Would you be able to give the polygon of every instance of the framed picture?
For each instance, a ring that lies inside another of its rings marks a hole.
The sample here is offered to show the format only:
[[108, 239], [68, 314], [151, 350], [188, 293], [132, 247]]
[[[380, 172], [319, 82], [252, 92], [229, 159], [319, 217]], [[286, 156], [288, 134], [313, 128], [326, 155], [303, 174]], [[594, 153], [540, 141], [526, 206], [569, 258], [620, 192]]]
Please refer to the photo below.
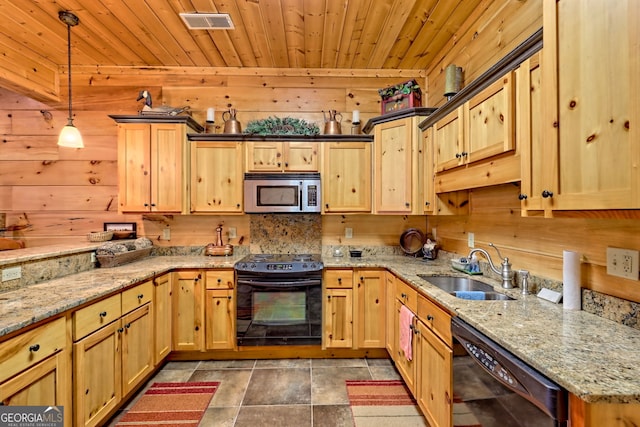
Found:
[[124, 223], [104, 223], [104, 231], [114, 231], [113, 240], [120, 239], [133, 239], [137, 238], [137, 224], [134, 222], [128, 222]]

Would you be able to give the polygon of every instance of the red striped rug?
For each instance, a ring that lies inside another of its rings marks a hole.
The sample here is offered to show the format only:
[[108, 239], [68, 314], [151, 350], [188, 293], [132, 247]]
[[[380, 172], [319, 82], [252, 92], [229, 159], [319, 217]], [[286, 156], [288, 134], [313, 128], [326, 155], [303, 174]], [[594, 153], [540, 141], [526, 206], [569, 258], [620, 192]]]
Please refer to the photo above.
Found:
[[[423, 416], [415, 400], [402, 380], [347, 380], [346, 385], [351, 409], [356, 427], [368, 425], [382, 425], [386, 427], [399, 426], [403, 427], [418, 426], [428, 426], [427, 422]], [[482, 427], [476, 418], [464, 402], [454, 396], [454, 405], [453, 409], [454, 427]]]
[[219, 385], [219, 382], [188, 382], [186, 383], [154, 383], [122, 417], [116, 425], [118, 427], [141, 427], [161, 425], [163, 427], [197, 427]]

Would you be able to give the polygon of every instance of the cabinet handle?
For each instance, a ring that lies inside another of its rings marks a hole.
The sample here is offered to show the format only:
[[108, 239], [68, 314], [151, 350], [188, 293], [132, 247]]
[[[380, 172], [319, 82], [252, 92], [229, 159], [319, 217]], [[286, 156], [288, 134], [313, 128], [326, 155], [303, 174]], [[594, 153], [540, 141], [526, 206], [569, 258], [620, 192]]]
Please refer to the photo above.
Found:
[[143, 206], [145, 207], [149, 207], [149, 204], [148, 203], [144, 203]]
[[364, 281], [364, 277], [361, 276], [360, 279], [360, 281]]
[[461, 157], [467, 157], [468, 155], [468, 153], [466, 152], [462, 152], [461, 155]]
[[426, 201], [425, 204], [425, 206], [429, 206], [431, 203], [428, 201]]
[[107, 312], [105, 311], [103, 311], [99, 313], [100, 318], [101, 317], [105, 317], [107, 316]]
[[402, 293], [401, 294], [401, 298], [406, 299], [407, 295], [408, 294]]
[[217, 280], [218, 283], [221, 283], [222, 281], [221, 277], [220, 279], [219, 277]]
[[228, 296], [228, 299], [231, 300], [232, 298], [232, 296]]
[[125, 331], [124, 330], [121, 326], [120, 328], [118, 328], [117, 332], [121, 333]]
[[285, 167], [288, 167], [289, 166], [288, 162], [285, 162]]
[[32, 352], [36, 352], [40, 349], [40, 345], [38, 344], [34, 344], [29, 347], [29, 351]]
[[125, 328], [128, 329], [131, 327], [131, 323], [127, 323], [126, 325], [125, 323]]
[[405, 202], [405, 206], [408, 207], [410, 207], [410, 203], [409, 202]]
[[327, 299], [330, 300], [331, 298], [330, 294], [328, 297], [327, 295]]
[[427, 315], [427, 320], [430, 321], [434, 320], [434, 317], [431, 315]]
[[529, 197], [525, 194], [519, 194], [518, 197], [518, 199], [522, 201], [523, 200], [525, 200]]
[[341, 284], [342, 282], [342, 280], [339, 276], [338, 281], [338, 283]]
[[154, 207], [157, 205], [154, 203], [152, 203], [151, 206]]
[[553, 192], [547, 191], [549, 190], [544, 190], [542, 193], [542, 197], [545, 198], [549, 198], [553, 197]]
[[325, 208], [328, 209], [329, 208], [329, 204], [325, 204]]
[[456, 152], [455, 157], [458, 159], [462, 157], [462, 155], [458, 153], [457, 153]]
[[409, 327], [410, 330], [414, 330], [414, 325], [412, 324], [410, 324]]
[[240, 208], [240, 204], [239, 203], [235, 206], [238, 208]]
[[144, 296], [142, 293], [138, 295], [137, 298], [140, 300], [144, 298]]

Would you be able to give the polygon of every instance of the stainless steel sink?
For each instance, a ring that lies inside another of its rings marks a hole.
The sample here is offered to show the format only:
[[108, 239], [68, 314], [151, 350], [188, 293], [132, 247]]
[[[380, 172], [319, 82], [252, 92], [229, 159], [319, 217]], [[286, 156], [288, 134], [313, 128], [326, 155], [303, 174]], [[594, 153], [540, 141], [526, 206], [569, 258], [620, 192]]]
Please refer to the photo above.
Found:
[[418, 274], [418, 276], [433, 285], [459, 298], [466, 299], [491, 300], [511, 300], [515, 299], [503, 294], [495, 291], [492, 286], [469, 277], [438, 276], [436, 275]]

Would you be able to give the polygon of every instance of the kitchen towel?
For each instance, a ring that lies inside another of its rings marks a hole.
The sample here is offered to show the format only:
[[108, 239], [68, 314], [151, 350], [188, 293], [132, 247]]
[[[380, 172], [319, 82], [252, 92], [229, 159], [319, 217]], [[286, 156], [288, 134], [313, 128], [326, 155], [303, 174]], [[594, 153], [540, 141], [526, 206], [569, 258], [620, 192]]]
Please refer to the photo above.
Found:
[[563, 253], [563, 308], [566, 310], [581, 310], [581, 273], [580, 254], [576, 252], [564, 250]]
[[412, 328], [413, 322], [415, 315], [404, 305], [402, 305], [400, 310], [399, 319], [399, 344], [400, 348], [404, 353], [407, 360], [410, 361], [412, 360], [412, 338], [413, 332]]
[[485, 292], [483, 291], [456, 291], [454, 295], [458, 298], [472, 300], [485, 300]]

